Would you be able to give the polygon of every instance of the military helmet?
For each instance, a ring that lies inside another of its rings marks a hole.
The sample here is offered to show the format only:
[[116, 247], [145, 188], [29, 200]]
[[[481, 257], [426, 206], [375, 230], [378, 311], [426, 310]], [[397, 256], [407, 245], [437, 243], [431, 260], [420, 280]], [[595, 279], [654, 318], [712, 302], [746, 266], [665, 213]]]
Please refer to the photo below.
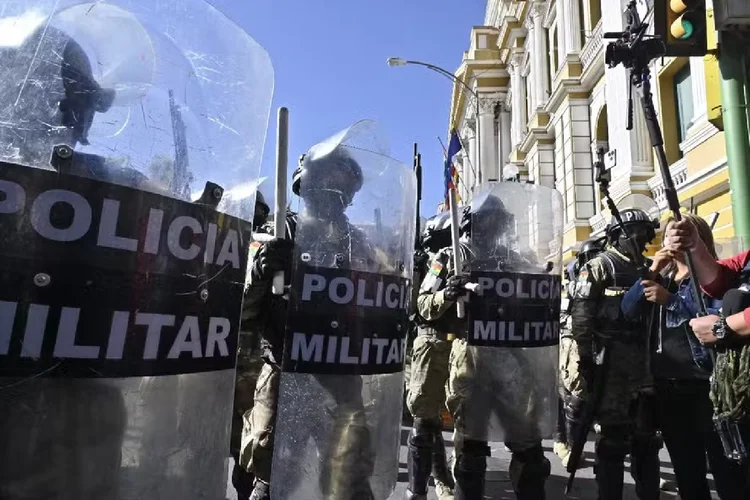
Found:
[[349, 202], [362, 186], [363, 182], [363, 172], [356, 160], [342, 147], [337, 147], [333, 151], [318, 158], [312, 158], [307, 154], [302, 155], [299, 160], [298, 165], [293, 174], [292, 192], [300, 196], [300, 187], [303, 180], [318, 189], [324, 189], [335, 190], [346, 196]]
[[451, 216], [450, 212], [443, 212], [432, 217], [426, 221], [424, 228], [420, 237], [420, 243], [422, 248], [438, 249], [448, 246], [451, 241]]
[[513, 216], [508, 211], [499, 197], [489, 192], [474, 198], [471, 203], [464, 209], [460, 223], [460, 230], [462, 234], [471, 234], [472, 228], [472, 220], [477, 215], [483, 215], [482, 220], [486, 221], [487, 227], [473, 228], [479, 232], [487, 231], [492, 234], [501, 234], [507, 231], [513, 221]]
[[606, 229], [607, 235], [611, 238], [615, 238], [623, 228], [627, 229], [630, 226], [639, 226], [648, 228], [649, 239], [655, 238], [656, 230], [659, 226], [659, 222], [654, 220], [648, 215], [646, 211], [636, 208], [627, 208], [620, 211], [621, 224], [614, 215]]
[[590, 238], [583, 242], [577, 256], [577, 259], [582, 266], [584, 264], [603, 251], [605, 247], [604, 242], [601, 238]]

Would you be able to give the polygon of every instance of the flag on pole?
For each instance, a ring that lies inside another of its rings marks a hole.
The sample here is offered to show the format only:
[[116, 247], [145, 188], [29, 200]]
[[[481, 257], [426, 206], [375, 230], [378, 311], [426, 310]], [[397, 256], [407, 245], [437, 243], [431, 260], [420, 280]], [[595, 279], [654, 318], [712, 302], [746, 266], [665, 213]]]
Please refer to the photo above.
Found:
[[449, 203], [449, 190], [454, 187], [457, 191], [458, 183], [458, 173], [453, 163], [453, 158], [462, 148], [461, 142], [455, 129], [451, 131], [451, 136], [447, 151], [445, 151], [444, 181], [445, 185], [445, 195], [446, 203]]

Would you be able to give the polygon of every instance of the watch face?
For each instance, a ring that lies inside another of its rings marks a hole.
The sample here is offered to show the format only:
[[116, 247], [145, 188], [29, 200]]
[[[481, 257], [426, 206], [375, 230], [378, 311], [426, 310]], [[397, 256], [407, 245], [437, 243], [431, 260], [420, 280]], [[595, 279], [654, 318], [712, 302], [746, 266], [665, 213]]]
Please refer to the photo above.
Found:
[[714, 336], [718, 339], [722, 340], [725, 336], [726, 332], [725, 324], [723, 319], [718, 319], [714, 324], [712, 328]]

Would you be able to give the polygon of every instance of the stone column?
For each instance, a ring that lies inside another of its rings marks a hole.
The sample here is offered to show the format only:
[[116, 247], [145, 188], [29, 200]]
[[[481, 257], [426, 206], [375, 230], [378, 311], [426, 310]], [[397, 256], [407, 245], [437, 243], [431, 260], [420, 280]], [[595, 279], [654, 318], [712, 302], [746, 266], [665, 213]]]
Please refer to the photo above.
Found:
[[476, 120], [473, 116], [466, 119], [466, 127], [464, 130], [465, 136], [465, 142], [467, 150], [467, 160], [468, 164], [465, 170], [465, 182], [468, 190], [471, 192], [476, 184], [477, 181], [476, 176], [478, 171], [476, 135]]
[[526, 116], [526, 107], [522, 67], [524, 56], [523, 52], [516, 52], [511, 57], [509, 68], [511, 75], [512, 118], [512, 137], [511, 150], [517, 146], [522, 140], [525, 132]]
[[509, 161], [510, 153], [512, 149], [511, 144], [511, 114], [508, 110], [507, 106], [502, 105], [499, 115], [499, 131], [498, 135], [499, 153], [499, 165], [500, 179], [502, 179], [502, 170]]
[[[580, 0], [561, 0], [565, 3], [564, 10], [564, 21], [566, 40], [566, 54], [571, 53], [578, 53], [581, 49], [582, 29], [580, 17]], [[558, 27], [560, 26], [558, 18]]]
[[534, 39], [535, 54], [533, 58], [535, 79], [535, 99], [537, 107], [543, 107], [546, 103], [549, 90], [549, 65], [546, 35], [543, 23], [543, 17], [546, 12], [546, 7], [545, 3], [535, 2], [532, 6], [530, 14], [533, 17], [534, 25], [533, 33]]
[[527, 82], [529, 90], [527, 94], [531, 111], [535, 110], [538, 104], [538, 95], [536, 91], [538, 70], [537, 61], [539, 54], [539, 48], [536, 34], [537, 34], [536, 28], [533, 17], [529, 14], [526, 18], [524, 24], [527, 31], [527, 51], [530, 60], [529, 71], [527, 78]]
[[[571, 28], [566, 23], [566, 14], [565, 12], [566, 0], [556, 0], [556, 5], [557, 31], [558, 45], [557, 43], [558, 53], [558, 65], [561, 65], [565, 59], [568, 51], [566, 46], [567, 40], [567, 31]], [[559, 69], [559, 66], [555, 70]]]
[[494, 111], [498, 101], [495, 96], [481, 97], [479, 103], [478, 135], [479, 137], [479, 149], [478, 153], [479, 159], [478, 182], [481, 183], [485, 182], [489, 179], [498, 179], [497, 153], [496, 148], [497, 142], [494, 136]]

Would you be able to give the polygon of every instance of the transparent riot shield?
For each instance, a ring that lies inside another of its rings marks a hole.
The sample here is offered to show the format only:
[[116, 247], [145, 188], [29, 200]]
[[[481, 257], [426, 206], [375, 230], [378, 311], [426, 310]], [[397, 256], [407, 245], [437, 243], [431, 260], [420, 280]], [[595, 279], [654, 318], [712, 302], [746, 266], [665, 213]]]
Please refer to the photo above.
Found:
[[558, 191], [543, 186], [505, 182], [487, 186], [475, 196], [471, 203], [470, 256], [465, 265], [470, 271], [470, 281], [478, 285], [467, 301], [468, 328], [466, 360], [452, 383], [463, 410], [456, 427], [465, 439], [503, 441], [521, 445], [533, 445], [552, 434], [557, 418], [558, 349], [560, 328], [561, 282], [562, 202]]
[[372, 121], [362, 121], [310, 149], [303, 161], [294, 259], [275, 434], [271, 489], [272, 499], [343, 500], [366, 498], [384, 500], [391, 495], [397, 479], [404, 361], [413, 260], [412, 256], [415, 229], [416, 181], [411, 168], [391, 158]]
[[224, 498], [238, 332], [255, 194], [228, 196], [258, 178], [273, 89], [273, 71], [267, 52], [237, 26], [203, 0], [130, 1], [10, 0], [0, 7], [0, 328], [0, 498], [111, 499]]

